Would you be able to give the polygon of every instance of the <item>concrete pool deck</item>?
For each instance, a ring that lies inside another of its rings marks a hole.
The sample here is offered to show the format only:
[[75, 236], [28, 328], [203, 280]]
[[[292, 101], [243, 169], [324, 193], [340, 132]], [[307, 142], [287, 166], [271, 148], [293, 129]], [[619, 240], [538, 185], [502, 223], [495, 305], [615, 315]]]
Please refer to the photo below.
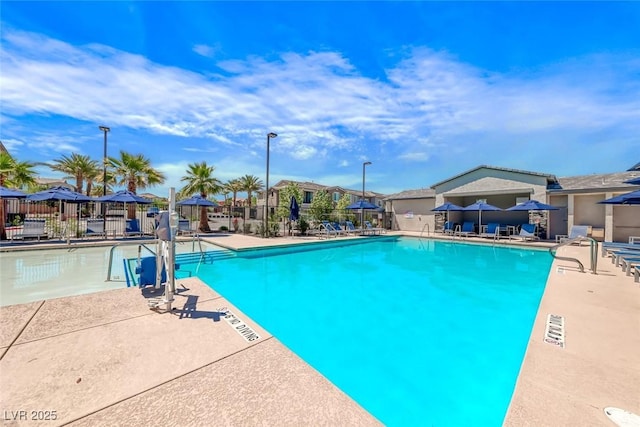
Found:
[[[56, 411], [56, 420], [46, 425], [380, 425], [377, 420], [239, 310], [197, 279], [180, 280], [173, 314], [160, 314], [149, 310], [144, 295], [135, 287], [4, 307], [0, 308], [0, 413], [3, 425], [26, 425], [43, 423], [29, 420], [32, 415], [47, 416], [46, 411]], [[505, 423], [510, 426], [574, 425], [613, 426], [602, 411], [607, 406], [616, 406], [640, 415], [640, 286], [607, 259], [599, 258], [598, 275], [579, 273], [573, 263], [554, 260]], [[206, 239], [233, 249], [319, 241], [296, 238], [259, 239], [238, 235]], [[561, 348], [542, 342], [547, 314], [562, 315], [565, 320], [566, 348]], [[226, 307], [261, 338], [249, 342], [219, 314]], [[578, 257], [588, 266], [588, 246], [563, 248], [561, 254]], [[11, 419], [22, 415], [24, 410], [28, 421]]]

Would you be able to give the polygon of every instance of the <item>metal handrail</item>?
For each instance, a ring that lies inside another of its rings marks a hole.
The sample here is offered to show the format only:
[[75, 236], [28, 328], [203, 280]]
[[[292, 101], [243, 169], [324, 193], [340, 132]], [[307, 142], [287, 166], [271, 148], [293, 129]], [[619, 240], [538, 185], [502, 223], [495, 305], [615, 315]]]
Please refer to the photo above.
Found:
[[135, 243], [121, 242], [123, 243], [118, 243], [114, 245], [110, 248], [108, 268], [106, 281], [111, 281], [111, 277], [113, 257], [113, 253], [116, 247], [126, 245], [139, 245], [138, 249], [140, 252], [141, 247], [143, 247], [147, 250], [153, 255], [155, 256], [156, 254], [154, 251], [149, 248], [144, 244], [140, 243]]
[[421, 239], [424, 232], [425, 228], [427, 229], [427, 236], [430, 236], [430, 228], [429, 223], [425, 223], [422, 229], [420, 235], [420, 237]]
[[575, 258], [570, 257], [558, 256], [556, 253], [560, 247], [570, 245], [574, 243], [579, 243], [583, 241], [589, 241], [590, 245], [590, 269], [593, 274], [597, 274], [598, 243], [596, 240], [590, 237], [580, 236], [569, 240], [566, 240], [550, 248], [549, 251], [550, 255], [555, 259], [567, 261], [576, 262], [579, 267], [581, 272], [584, 273], [585, 269], [581, 261]]

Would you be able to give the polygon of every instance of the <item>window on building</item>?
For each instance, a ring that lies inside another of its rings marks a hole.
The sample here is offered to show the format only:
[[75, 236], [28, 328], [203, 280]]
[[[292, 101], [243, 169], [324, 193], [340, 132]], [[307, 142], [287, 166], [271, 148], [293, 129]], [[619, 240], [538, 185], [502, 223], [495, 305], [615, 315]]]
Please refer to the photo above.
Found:
[[339, 192], [334, 192], [333, 195], [333, 200], [334, 202], [338, 202], [339, 201], [341, 196]]
[[313, 193], [308, 191], [305, 191], [304, 194], [304, 202], [302, 203], [311, 203], [313, 198]]

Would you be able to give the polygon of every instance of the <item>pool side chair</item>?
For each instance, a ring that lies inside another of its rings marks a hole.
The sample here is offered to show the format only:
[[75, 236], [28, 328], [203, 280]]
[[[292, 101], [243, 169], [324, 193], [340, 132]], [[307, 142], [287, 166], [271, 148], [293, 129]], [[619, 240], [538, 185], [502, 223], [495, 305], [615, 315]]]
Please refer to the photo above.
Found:
[[498, 223], [489, 223], [486, 228], [485, 232], [480, 233], [479, 237], [488, 238], [492, 238], [495, 240], [499, 240], [500, 238], [500, 224]]
[[446, 235], [452, 235], [454, 234], [456, 225], [455, 222], [451, 221], [446, 221], [448, 222], [445, 222], [442, 232]]
[[640, 256], [622, 256], [620, 260], [620, 264], [623, 270], [626, 274], [628, 276], [630, 276], [632, 272], [633, 268], [640, 265]]
[[[556, 242], [563, 243], [575, 239], [579, 237], [588, 237], [589, 233], [590, 226], [584, 225], [573, 225], [568, 235], [556, 235]], [[576, 242], [579, 244], [581, 242]]]
[[25, 219], [23, 224], [23, 228], [21, 233], [14, 234], [11, 238], [12, 242], [14, 239], [37, 238], [38, 242], [42, 238], [48, 238], [48, 235], [45, 231], [45, 227], [46, 221], [43, 219]]
[[136, 217], [136, 219], [127, 219], [126, 221], [126, 225], [124, 235], [126, 237], [141, 237], [142, 235], [142, 231], [139, 225], [139, 221]]
[[539, 237], [537, 235], [537, 225], [535, 224], [526, 223], [521, 226], [519, 234], [511, 236], [509, 238], [519, 239], [523, 241], [532, 241], [539, 240]]
[[195, 234], [194, 230], [191, 229], [191, 225], [189, 220], [187, 219], [179, 219], [178, 222], [177, 235], [191, 235]]
[[87, 219], [87, 227], [85, 232], [84, 237], [93, 237], [95, 236], [99, 237], [106, 238], [105, 224], [103, 219]]
[[371, 234], [381, 234], [385, 231], [384, 228], [378, 227], [374, 227], [371, 223], [370, 221], [364, 221], [365, 226], [367, 231]]
[[640, 282], [640, 266], [636, 265], [634, 268], [634, 281], [636, 282]]
[[319, 228], [316, 234], [319, 238], [324, 238], [337, 237], [338, 233], [332, 225], [327, 221], [324, 221], [320, 223]]
[[363, 230], [356, 228], [352, 221], [345, 221], [345, 225], [347, 233], [347, 234], [358, 235], [362, 234], [362, 232]]
[[467, 221], [462, 224], [462, 226], [457, 227], [455, 234], [456, 235], [462, 238], [463, 237], [467, 237], [474, 236], [476, 235], [475, 230], [475, 223], [471, 221]]
[[349, 234], [347, 230], [342, 228], [339, 223], [335, 222], [331, 223], [338, 236], [345, 236], [348, 234]]
[[609, 252], [616, 250], [629, 250], [640, 249], [640, 241], [634, 243], [629, 243], [607, 242], [601, 242], [601, 251], [602, 257], [606, 257]]

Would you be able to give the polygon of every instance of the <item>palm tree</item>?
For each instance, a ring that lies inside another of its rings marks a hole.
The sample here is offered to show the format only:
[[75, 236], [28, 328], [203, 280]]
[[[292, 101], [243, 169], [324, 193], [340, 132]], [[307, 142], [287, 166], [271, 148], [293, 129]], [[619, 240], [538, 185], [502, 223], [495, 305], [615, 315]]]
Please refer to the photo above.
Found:
[[243, 190], [243, 185], [240, 179], [233, 179], [228, 181], [225, 185], [225, 190], [228, 192], [232, 193], [232, 207], [235, 208], [236, 206], [237, 197], [237, 193]]
[[[179, 192], [185, 195], [197, 193], [204, 199], [210, 194], [216, 194], [222, 191], [222, 182], [213, 176], [215, 166], [211, 166], [207, 165], [206, 161], [198, 163], [189, 164], [185, 176], [180, 179], [187, 183]], [[199, 230], [203, 232], [210, 232], [211, 230], [209, 226], [206, 206], [201, 206]]]
[[238, 179], [241, 184], [241, 189], [247, 192], [247, 196], [248, 200], [249, 210], [251, 209], [252, 199], [252, 192], [257, 192], [263, 189], [263, 184], [261, 180], [257, 177], [252, 175], [246, 175]]
[[[165, 177], [163, 173], [151, 167], [150, 160], [142, 154], [133, 155], [124, 151], [120, 151], [120, 159], [110, 157], [108, 161], [113, 170], [113, 179], [117, 185], [126, 185], [127, 190], [135, 194], [138, 188], [143, 189], [158, 184], [164, 183]], [[135, 206], [128, 208], [128, 219], [135, 219]]]
[[[29, 162], [21, 162], [14, 160], [7, 152], [0, 152], [0, 186], [4, 186], [16, 188], [20, 188], [29, 185], [35, 184], [35, 171], [33, 171], [34, 164]], [[0, 204], [0, 240], [7, 240], [5, 224], [6, 200], [3, 199]]]
[[82, 193], [83, 191], [85, 178], [91, 180], [97, 175], [98, 167], [99, 166], [97, 161], [92, 159], [87, 155], [83, 155], [72, 153], [70, 157], [64, 155], [59, 159], [53, 160], [54, 164], [48, 166], [53, 170], [58, 171], [66, 174], [65, 178], [75, 179], [76, 183], [75, 187], [75, 191]]

